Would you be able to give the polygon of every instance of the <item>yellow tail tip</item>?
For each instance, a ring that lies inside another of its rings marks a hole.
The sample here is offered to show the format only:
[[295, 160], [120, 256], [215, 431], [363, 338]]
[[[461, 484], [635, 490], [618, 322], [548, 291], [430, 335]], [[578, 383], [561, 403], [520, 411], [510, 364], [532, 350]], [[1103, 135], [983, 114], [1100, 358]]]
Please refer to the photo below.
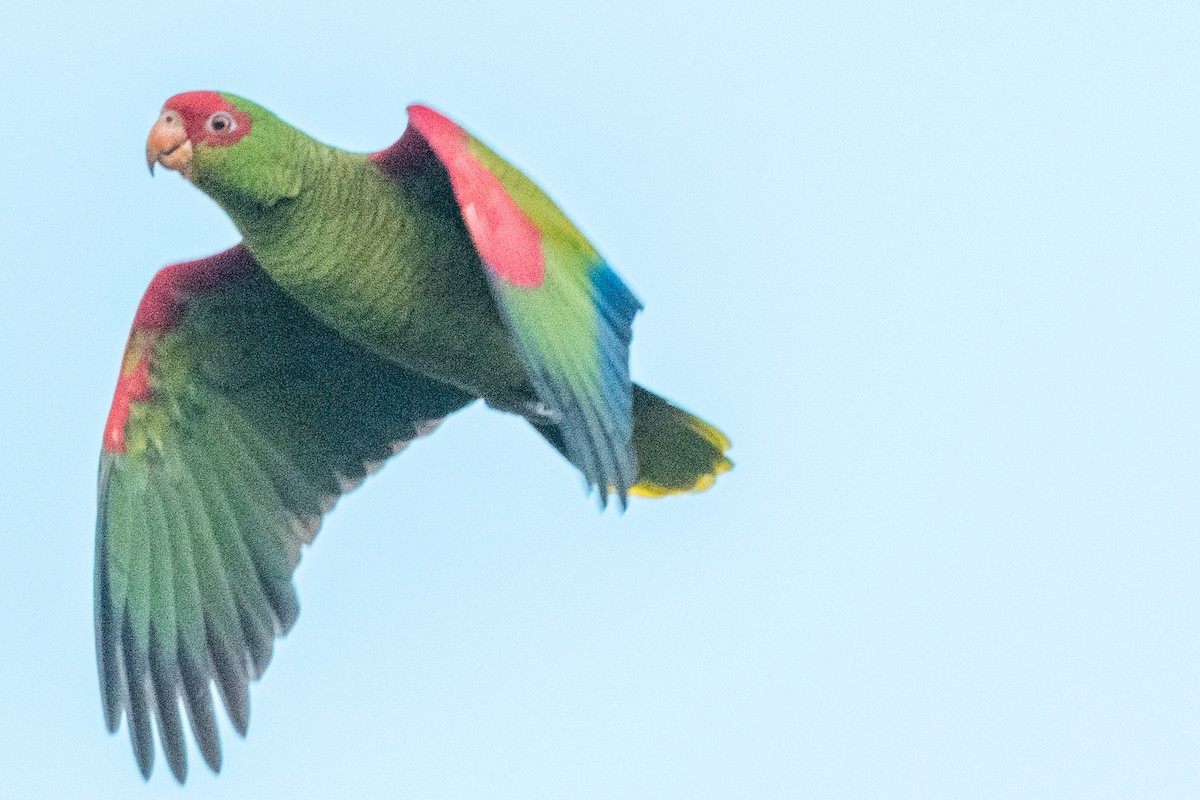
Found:
[[637, 482], [628, 490], [631, 495], [653, 498], [704, 491], [711, 487], [719, 475], [731, 469], [734, 464], [725, 456], [731, 445], [729, 438], [714, 426], [636, 384], [634, 389], [632, 442], [637, 459], [638, 469]]
[[[640, 482], [629, 489], [629, 495], [647, 498], [657, 498], [681, 494], [704, 492], [714, 485], [718, 476], [732, 469], [735, 464], [724, 455], [710, 472], [698, 476], [693, 485], [669, 487], [661, 485], [649, 480]], [[728, 440], [723, 438], [727, 449], [729, 445]]]

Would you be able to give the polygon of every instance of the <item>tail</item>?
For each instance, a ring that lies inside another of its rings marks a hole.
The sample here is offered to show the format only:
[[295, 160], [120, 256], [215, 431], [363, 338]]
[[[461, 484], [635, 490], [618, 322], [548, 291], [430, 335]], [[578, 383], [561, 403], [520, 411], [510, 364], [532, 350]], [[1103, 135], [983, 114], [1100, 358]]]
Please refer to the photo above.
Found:
[[[717, 476], [733, 467], [733, 463], [724, 455], [731, 445], [728, 438], [715, 427], [634, 383], [632, 397], [633, 432], [632, 441], [637, 461], [637, 481], [629, 490], [630, 494], [646, 497], [657, 497], [706, 490], [714, 484]], [[558, 427], [548, 424], [540, 424], [530, 417], [535, 428], [565, 456], [566, 452]]]
[[714, 484], [718, 475], [732, 468], [734, 464], [724, 455], [731, 445], [730, 440], [714, 426], [673, 405], [661, 397], [635, 384], [633, 388], [633, 444], [637, 459], [637, 482], [630, 490], [631, 494], [646, 497], [655, 497], [706, 490]]

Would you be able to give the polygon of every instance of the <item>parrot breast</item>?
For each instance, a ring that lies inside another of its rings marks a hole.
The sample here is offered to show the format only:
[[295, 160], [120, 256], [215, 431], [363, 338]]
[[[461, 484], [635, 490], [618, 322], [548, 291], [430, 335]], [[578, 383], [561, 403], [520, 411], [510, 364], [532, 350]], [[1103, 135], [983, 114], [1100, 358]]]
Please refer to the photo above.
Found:
[[243, 233], [245, 244], [262, 267], [283, 288], [329, 326], [374, 353], [406, 367], [480, 395], [523, 395], [529, 383], [487, 286], [484, 270], [460, 216], [447, 213], [448, 203], [428, 201], [426, 187], [407, 188], [389, 178], [366, 156], [325, 148], [305, 166], [298, 196], [272, 205], [230, 210]]

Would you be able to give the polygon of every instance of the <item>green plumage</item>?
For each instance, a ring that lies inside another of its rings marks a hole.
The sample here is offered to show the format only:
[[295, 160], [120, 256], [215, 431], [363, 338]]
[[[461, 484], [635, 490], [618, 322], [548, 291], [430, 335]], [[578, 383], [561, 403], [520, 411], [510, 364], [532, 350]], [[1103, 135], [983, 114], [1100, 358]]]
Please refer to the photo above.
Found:
[[[245, 734], [249, 718], [249, 684], [267, 669], [275, 641], [293, 626], [300, 611], [292, 580], [302, 552], [337, 499], [410, 441], [431, 431], [441, 419], [477, 399], [525, 416], [602, 494], [657, 496], [703, 489], [728, 468], [728, 440], [717, 429], [628, 380], [629, 327], [640, 304], [559, 210], [527, 179], [447, 120], [425, 109], [426, 137], [401, 140], [396, 162], [324, 146], [239, 97], [194, 93], [239, 113], [250, 132], [232, 144], [195, 143], [190, 163], [191, 180], [224, 207], [243, 235], [243, 244], [214, 257], [167, 268], [157, 276], [137, 312], [106, 433], [99, 472], [95, 586], [97, 657], [106, 724], [112, 732], [125, 715], [139, 769], [149, 777], [154, 757], [154, 726], [172, 772], [181, 783], [186, 775], [185, 723], [213, 771], [221, 764], [212, 686], [238, 733]], [[528, 264], [544, 264], [545, 275], [527, 285], [510, 262], [513, 223], [541, 249]]]
[[274, 638], [290, 629], [299, 610], [291, 580], [303, 544], [309, 542], [338, 495], [400, 447], [473, 398], [468, 394], [412, 373], [363, 351], [316, 320], [257, 269], [213, 292], [190, 300], [180, 327], [164, 334], [156, 347], [154, 375], [156, 402], [138, 406], [126, 454], [105, 453], [101, 463], [96, 592], [97, 635], [103, 697], [109, 729], [117, 727], [121, 707], [129, 709], [134, 750], [145, 774], [153, 757], [144, 675], [154, 672], [155, 713], [168, 762], [179, 779], [185, 774], [183, 733], [176, 723], [176, 695], [187, 698], [194, 734], [211, 768], [221, 764], [207, 684], [214, 679], [235, 727], [244, 733], [248, 718], [247, 683], [260, 675], [270, 659]]
[[[483, 268], [446, 185], [432, 172], [424, 180], [401, 183], [389, 179], [366, 155], [347, 152], [319, 143], [240, 97], [234, 103], [254, 114], [256, 127], [251, 136], [220, 154], [224, 158], [206, 170], [198, 152], [194, 182], [223, 207], [242, 233], [244, 244], [273, 279], [324, 323], [378, 355], [481, 396], [534, 399], [534, 394], [489, 290]], [[258, 150], [250, 155], [231, 152], [255, 139]], [[270, 202], [247, 201], [247, 196]]]

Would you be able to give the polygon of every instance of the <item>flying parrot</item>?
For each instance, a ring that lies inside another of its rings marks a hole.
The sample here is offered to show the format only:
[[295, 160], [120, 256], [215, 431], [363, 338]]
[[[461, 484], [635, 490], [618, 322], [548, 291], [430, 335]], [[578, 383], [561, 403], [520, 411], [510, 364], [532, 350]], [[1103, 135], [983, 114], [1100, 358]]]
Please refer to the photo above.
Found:
[[95, 573], [95, 627], [101, 699], [109, 732], [125, 717], [139, 771], [148, 779], [154, 762], [153, 719], [166, 761], [181, 784], [187, 772], [183, 711], [202, 757], [215, 773], [222, 757], [214, 713], [213, 685], [236, 731], [245, 736], [249, 714], [248, 684], [263, 675], [276, 639], [287, 633], [299, 614], [292, 573], [334, 502], [416, 438], [430, 433], [443, 418], [480, 398], [492, 407], [524, 416], [597, 490], [601, 501], [704, 490], [729, 467], [729, 440], [716, 428], [630, 381], [628, 359], [632, 319], [642, 306], [593, 246], [535, 184], [450, 119], [423, 105], [408, 107], [408, 127], [396, 144], [373, 154], [352, 153], [320, 143], [254, 103], [230, 94], [197, 90], [168, 99], [147, 138], [146, 162], [176, 171], [219, 204], [240, 231], [241, 243], [208, 258], [166, 266], [154, 276], [136, 311], [104, 433], [99, 467]]

